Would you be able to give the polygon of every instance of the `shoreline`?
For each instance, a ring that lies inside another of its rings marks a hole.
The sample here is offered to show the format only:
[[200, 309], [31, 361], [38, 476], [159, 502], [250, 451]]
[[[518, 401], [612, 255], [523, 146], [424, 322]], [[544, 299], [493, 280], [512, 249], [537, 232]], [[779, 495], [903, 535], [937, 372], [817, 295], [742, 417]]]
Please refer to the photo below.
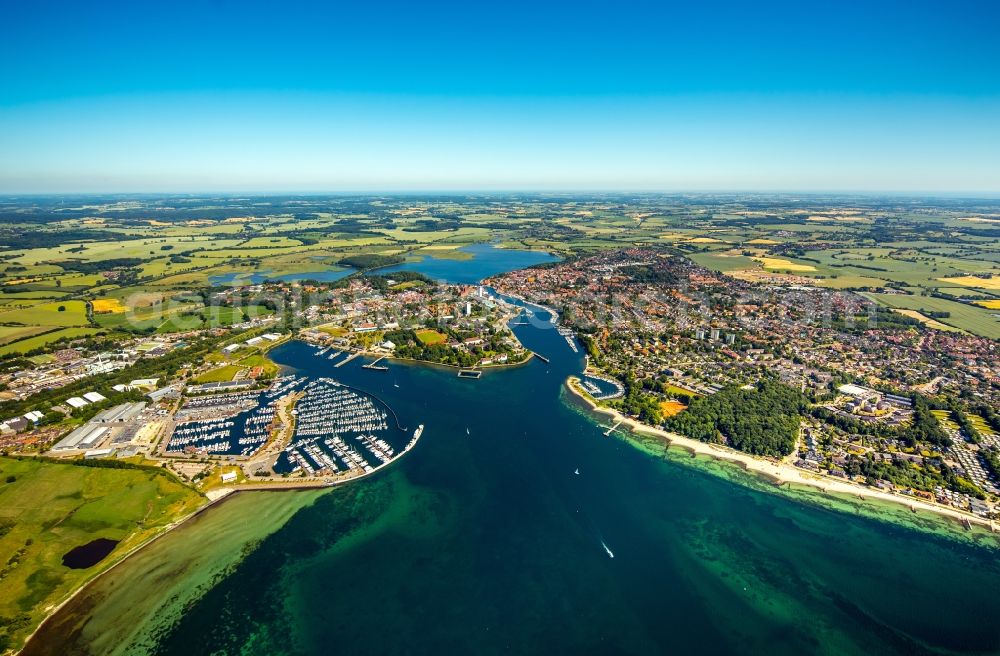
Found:
[[49, 620], [60, 610], [90, 586], [93, 582], [111, 572], [134, 555], [181, 526], [210, 509], [220, 504], [232, 495], [233, 490], [229, 490], [222, 494], [209, 496], [209, 493], [203, 493], [207, 501], [188, 514], [178, 518], [166, 525], [162, 529], [120, 555], [104, 568], [97, 571], [89, 578], [82, 582], [79, 586], [46, 612], [43, 618], [17, 649], [15, 653], [19, 654]]
[[279, 492], [288, 492], [324, 489], [330, 489], [371, 476], [400, 460], [415, 447], [423, 433], [419, 436], [397, 457], [380, 465], [372, 470], [350, 478], [339, 480], [318, 479], [299, 481], [291, 481], [284, 479], [277, 481], [245, 483], [236, 487], [226, 487], [216, 488], [203, 493], [207, 501], [192, 512], [169, 523], [160, 531], [144, 540], [119, 556], [105, 568], [96, 572], [58, 603], [46, 612], [43, 618], [15, 652], [19, 654], [49, 620], [59, 611], [97, 580], [103, 577], [150, 545], [208, 510], [219, 506], [225, 501], [240, 493]]
[[381, 357], [385, 359], [401, 362], [413, 363], [420, 365], [434, 366], [457, 370], [475, 369], [484, 371], [490, 369], [504, 369], [518, 367], [528, 363], [536, 354], [532, 351], [525, 348], [528, 355], [525, 359], [517, 362], [485, 365], [476, 365], [469, 367], [409, 358], [362, 350], [356, 352], [363, 357]]
[[506, 296], [515, 299], [524, 305], [521, 307], [532, 306], [550, 314], [550, 318], [549, 322], [554, 325], [558, 325], [560, 314], [554, 309], [536, 302], [530, 301], [514, 292], [504, 292], [499, 290], [494, 286], [486, 281], [491, 279], [487, 279], [481, 282], [484, 286], [491, 290], [493, 294], [500, 296]]
[[600, 406], [582, 390], [578, 388], [575, 375], [567, 379], [565, 386], [578, 398], [587, 404], [591, 412], [606, 415], [634, 434], [644, 434], [659, 438], [666, 442], [668, 447], [675, 446], [690, 452], [692, 456], [703, 455], [738, 465], [746, 472], [765, 477], [778, 488], [786, 484], [804, 486], [814, 494], [829, 495], [841, 494], [851, 496], [863, 502], [882, 501], [905, 507], [912, 511], [923, 510], [954, 521], [967, 530], [966, 523], [973, 524], [994, 534], [998, 531], [994, 522], [960, 510], [910, 497], [893, 494], [845, 480], [830, 480], [826, 477], [807, 472], [782, 461], [777, 462], [717, 445], [690, 438], [642, 423], [611, 408]]

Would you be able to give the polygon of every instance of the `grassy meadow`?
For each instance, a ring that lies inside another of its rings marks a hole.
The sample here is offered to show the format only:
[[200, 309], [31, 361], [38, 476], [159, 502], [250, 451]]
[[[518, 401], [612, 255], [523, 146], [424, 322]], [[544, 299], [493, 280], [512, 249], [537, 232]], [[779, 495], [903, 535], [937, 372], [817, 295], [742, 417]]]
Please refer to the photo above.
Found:
[[[17, 646], [43, 618], [46, 609], [56, 604], [77, 587], [130, 549], [203, 504], [203, 497], [164, 472], [153, 469], [114, 469], [83, 466], [32, 459], [0, 458], [0, 622], [0, 650]], [[61, 564], [64, 553], [99, 537], [119, 541], [114, 551], [100, 563], [87, 569], [71, 569]]]

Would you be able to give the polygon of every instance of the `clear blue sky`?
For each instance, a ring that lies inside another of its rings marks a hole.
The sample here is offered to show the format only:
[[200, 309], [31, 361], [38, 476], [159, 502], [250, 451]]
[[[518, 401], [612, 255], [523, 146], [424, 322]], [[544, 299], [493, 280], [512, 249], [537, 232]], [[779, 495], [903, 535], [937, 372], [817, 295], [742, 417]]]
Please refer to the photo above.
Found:
[[1000, 193], [1000, 9], [993, 2], [851, 2], [520, 2], [404, 3], [384, 2], [46, 2], [5, 2], [0, 40], [0, 192], [265, 191], [468, 189], [816, 190]]

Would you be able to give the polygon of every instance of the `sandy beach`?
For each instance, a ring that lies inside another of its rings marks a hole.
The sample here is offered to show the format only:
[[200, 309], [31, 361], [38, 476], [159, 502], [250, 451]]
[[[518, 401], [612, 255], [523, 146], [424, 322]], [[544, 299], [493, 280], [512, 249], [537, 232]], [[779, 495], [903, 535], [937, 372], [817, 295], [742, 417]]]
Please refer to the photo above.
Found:
[[777, 485], [788, 483], [806, 486], [824, 493], [851, 495], [862, 500], [878, 500], [903, 505], [913, 510], [923, 510], [953, 519], [962, 524], [967, 522], [995, 532], [996, 527], [994, 522], [957, 509], [907, 496], [887, 492], [844, 480], [837, 480], [800, 469], [788, 462], [746, 454], [720, 445], [712, 444], [689, 438], [644, 424], [613, 409], [600, 406], [577, 385], [575, 377], [567, 379], [567, 388], [590, 407], [593, 412], [607, 416], [615, 423], [621, 422], [620, 428], [627, 428], [634, 433], [654, 436], [662, 439], [670, 445], [682, 448], [694, 454], [707, 456], [721, 460], [736, 463], [746, 470], [766, 477]]

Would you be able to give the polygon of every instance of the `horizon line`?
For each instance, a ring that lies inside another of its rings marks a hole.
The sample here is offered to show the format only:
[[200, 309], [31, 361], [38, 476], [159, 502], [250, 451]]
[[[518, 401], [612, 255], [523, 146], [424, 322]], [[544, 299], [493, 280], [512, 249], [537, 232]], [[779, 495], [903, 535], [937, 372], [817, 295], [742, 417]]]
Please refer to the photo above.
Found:
[[163, 197], [221, 195], [260, 197], [274, 195], [331, 196], [397, 195], [401, 196], [426, 194], [461, 195], [496, 195], [509, 194], [540, 195], [544, 194], [609, 195], [642, 194], [655, 195], [766, 195], [784, 196], [795, 195], [820, 196], [899, 197], [922, 198], [949, 197], [955, 199], [993, 200], [1000, 202], [1000, 190], [915, 190], [787, 189], [740, 189], [736, 188], [698, 189], [604, 188], [582, 189], [553, 187], [549, 188], [512, 188], [500, 189], [478, 188], [429, 188], [401, 189], [382, 188], [333, 190], [315, 189], [259, 189], [251, 190], [229, 189], [195, 190], [97, 191], [0, 191], [0, 198], [78, 196]]

